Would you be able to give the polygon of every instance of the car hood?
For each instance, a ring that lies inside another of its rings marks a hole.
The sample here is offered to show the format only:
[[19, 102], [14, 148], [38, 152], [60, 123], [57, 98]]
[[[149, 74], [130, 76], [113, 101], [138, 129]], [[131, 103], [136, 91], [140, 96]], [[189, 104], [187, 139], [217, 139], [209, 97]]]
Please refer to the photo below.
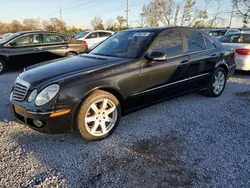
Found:
[[53, 80], [58, 79], [77, 74], [81, 74], [94, 71], [115, 64], [129, 60], [127, 59], [115, 57], [99, 56], [94, 55], [84, 54], [85, 55], [80, 55], [69, 58], [64, 58], [57, 60], [49, 61], [38, 64], [27, 68], [24, 72], [19, 75], [19, 78], [33, 85], [39, 84], [40, 82], [44, 82], [48, 80]]

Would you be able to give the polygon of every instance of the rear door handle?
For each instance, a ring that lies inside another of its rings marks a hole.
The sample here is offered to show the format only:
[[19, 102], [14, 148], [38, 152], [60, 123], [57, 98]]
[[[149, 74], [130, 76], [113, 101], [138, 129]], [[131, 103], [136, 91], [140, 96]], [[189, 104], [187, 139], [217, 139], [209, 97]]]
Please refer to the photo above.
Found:
[[62, 47], [59, 48], [61, 49], [67, 49], [67, 47], [66, 46], [62, 46]]
[[213, 57], [217, 56], [217, 54], [213, 54], [209, 57]]
[[188, 65], [189, 64], [189, 60], [185, 60], [180, 63], [180, 67], [184, 67]]

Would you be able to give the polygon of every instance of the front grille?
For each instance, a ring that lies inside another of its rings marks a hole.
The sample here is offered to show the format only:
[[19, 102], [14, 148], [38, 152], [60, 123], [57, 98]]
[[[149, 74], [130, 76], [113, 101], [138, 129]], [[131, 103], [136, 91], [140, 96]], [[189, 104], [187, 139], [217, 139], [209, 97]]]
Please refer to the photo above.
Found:
[[22, 80], [18, 79], [17, 79], [14, 86], [13, 90], [13, 94], [12, 96], [14, 100], [18, 101], [22, 101], [26, 98], [29, 87], [29, 83], [26, 82]]

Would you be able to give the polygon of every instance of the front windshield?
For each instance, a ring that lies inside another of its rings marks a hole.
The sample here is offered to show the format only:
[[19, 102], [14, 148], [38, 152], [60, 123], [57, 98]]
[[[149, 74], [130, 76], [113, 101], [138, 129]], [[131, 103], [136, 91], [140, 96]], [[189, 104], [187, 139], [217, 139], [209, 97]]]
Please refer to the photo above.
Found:
[[16, 33], [13, 33], [15, 34], [11, 34], [6, 37], [4, 37], [4, 38], [0, 40], [0, 43], [4, 43], [14, 38], [20, 34]]
[[76, 39], [83, 38], [88, 34], [91, 32], [84, 32], [82, 33], [81, 33], [75, 36]]
[[156, 35], [155, 32], [151, 32], [133, 31], [123, 31], [125, 32], [120, 32], [112, 36], [99, 45], [90, 52], [90, 54], [98, 55], [111, 56], [118, 57], [131, 58], [135, 58], [139, 56], [145, 49], [149, 44], [155, 35]]

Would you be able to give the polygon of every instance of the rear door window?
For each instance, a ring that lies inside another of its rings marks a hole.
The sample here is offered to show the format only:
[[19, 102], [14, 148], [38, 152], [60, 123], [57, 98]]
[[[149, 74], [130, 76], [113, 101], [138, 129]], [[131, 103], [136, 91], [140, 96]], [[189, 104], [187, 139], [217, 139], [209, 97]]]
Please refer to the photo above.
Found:
[[187, 42], [188, 48], [188, 52], [190, 53], [192, 52], [196, 52], [201, 51], [206, 49], [206, 48], [203, 36], [200, 32], [191, 30], [184, 30], [183, 32]]
[[99, 37], [108, 37], [112, 35], [112, 33], [106, 32], [99, 32]]
[[60, 35], [50, 34], [43, 34], [43, 43], [60, 43], [65, 42], [61, 36]]
[[91, 39], [98, 38], [98, 33], [96, 32], [94, 33], [92, 33], [87, 36], [86, 39]]
[[153, 51], [157, 51], [165, 53], [167, 56], [168, 57], [172, 57], [177, 56], [183, 54], [183, 43], [180, 31], [176, 30], [171, 30], [167, 31], [155, 40], [155, 41], [151, 49]]

